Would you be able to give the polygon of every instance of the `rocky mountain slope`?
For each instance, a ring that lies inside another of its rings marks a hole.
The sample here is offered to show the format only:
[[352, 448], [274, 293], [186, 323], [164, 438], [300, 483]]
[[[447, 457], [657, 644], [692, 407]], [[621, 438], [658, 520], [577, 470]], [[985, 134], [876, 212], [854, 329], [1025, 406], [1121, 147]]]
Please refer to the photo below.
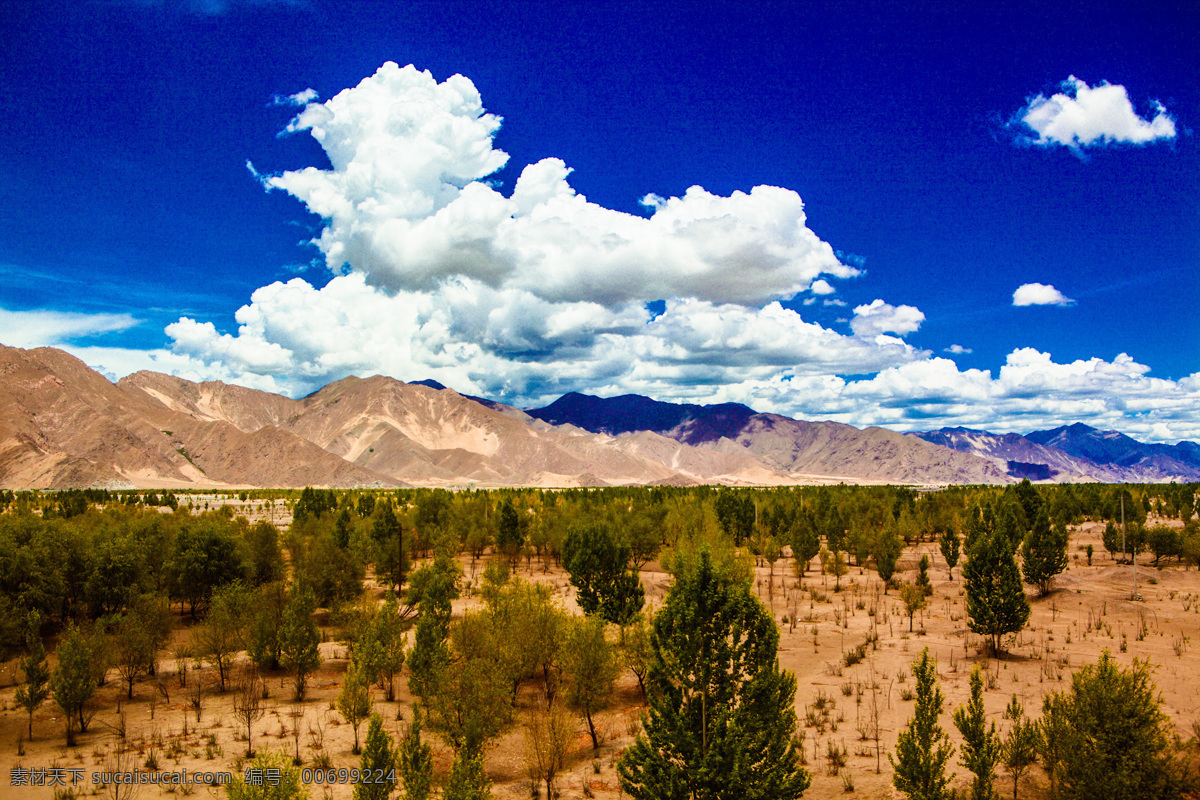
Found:
[[650, 435], [619, 437], [544, 423], [506, 405], [476, 402], [451, 390], [379, 377], [343, 379], [299, 400], [216, 382], [197, 383], [147, 371], [128, 376], [114, 385], [73, 357], [55, 349], [25, 350], [0, 346], [0, 486], [12, 488], [59, 488], [96, 485], [178, 488], [208, 486], [495, 485], [565, 486], [667, 483], [775, 484], [793, 482], [787, 475], [745, 455], [699, 449]]
[[773, 414], [764, 414], [739, 404], [702, 405], [665, 403], [633, 394], [607, 399], [572, 392], [545, 408], [526, 410], [531, 416], [556, 424], [570, 424], [592, 431], [612, 433], [650, 431], [689, 445], [702, 445], [728, 453], [753, 457], [770, 467], [803, 480], [842, 479], [853, 481], [901, 483], [1004, 483], [1012, 479], [993, 462], [879, 428], [858, 429], [841, 423], [800, 421]]
[[[52, 347], [26, 351], [0, 346], [0, 485], [10, 488], [63, 488], [94, 485], [168, 487], [240, 485], [270, 485], [274, 486], [392, 484], [397, 482], [347, 462], [299, 436], [268, 424], [249, 433], [217, 415], [192, 413], [172, 407], [143, 392], [126, 392], [73, 357]], [[203, 393], [195, 393], [196, 406], [205, 404]]]
[[911, 434], [928, 442], [990, 459], [1016, 477], [1028, 477], [1032, 480], [1126, 482], [1200, 481], [1200, 445], [1190, 442], [1182, 442], [1174, 446], [1142, 443], [1116, 431], [1101, 431], [1080, 423], [1072, 425], [1028, 434], [998, 434], [959, 427]]

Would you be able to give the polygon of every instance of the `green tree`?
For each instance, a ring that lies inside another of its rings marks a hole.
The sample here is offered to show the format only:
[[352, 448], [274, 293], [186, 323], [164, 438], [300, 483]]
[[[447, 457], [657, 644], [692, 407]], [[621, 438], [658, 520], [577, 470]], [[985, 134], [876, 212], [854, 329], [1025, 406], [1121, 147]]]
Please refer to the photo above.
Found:
[[619, 625], [627, 624], [644, 606], [644, 591], [636, 571], [629, 570], [630, 549], [627, 544], [617, 541], [608, 526], [590, 524], [571, 528], [563, 544], [563, 564], [570, 575], [571, 583], [577, 588], [577, 601], [585, 614], [599, 614], [609, 621]]
[[352, 750], [354, 754], [359, 754], [359, 729], [361, 722], [370, 716], [372, 707], [369, 689], [369, 678], [353, 660], [348, 669], [341, 689], [336, 700], [337, 709], [352, 727], [354, 734], [354, 744]]
[[403, 529], [395, 514], [391, 501], [385, 499], [374, 504], [374, 516], [370, 530], [374, 553], [374, 564], [376, 577], [380, 580], [387, 579], [398, 593], [404, 582], [405, 563], [407, 555], [404, 550], [404, 542]]
[[[360, 763], [360, 775], [364, 777], [355, 786], [353, 793], [354, 800], [387, 800], [397, 788], [396, 770], [398, 757], [394, 741], [384, 728], [383, 721], [379, 714], [371, 714], [365, 746]], [[405, 800], [416, 800], [410, 792]]]
[[451, 653], [450, 661], [442, 671], [429, 703], [431, 718], [440, 725], [446, 738], [457, 751], [482, 752], [484, 745], [501, 733], [511, 717], [512, 706], [511, 685], [512, 676], [511, 655], [520, 643], [511, 642], [497, 635], [487, 614], [482, 612], [468, 612], [450, 630]]
[[995, 793], [993, 788], [995, 767], [1000, 755], [1000, 739], [994, 721], [989, 728], [983, 701], [983, 681], [980, 666], [974, 665], [970, 677], [970, 700], [966, 706], [957, 708], [953, 713], [953, 721], [963, 738], [960, 763], [974, 775], [971, 792], [971, 800], [993, 800]]
[[1033, 721], [1025, 719], [1023, 707], [1014, 694], [1005, 712], [1005, 717], [1012, 721], [1012, 726], [1001, 744], [999, 756], [1001, 761], [1012, 776], [1013, 782], [1013, 800], [1017, 800], [1017, 795], [1020, 778], [1037, 759], [1040, 737], [1038, 725]]
[[259, 669], [279, 669], [281, 654], [279, 636], [288, 602], [289, 594], [286, 585], [280, 580], [258, 587], [247, 621], [247, 652], [251, 659]]
[[963, 569], [963, 576], [967, 598], [968, 625], [973, 632], [990, 637], [991, 653], [999, 654], [1002, 636], [1020, 631], [1028, 620], [1030, 609], [1022, 586], [1020, 572], [1006, 536], [1001, 531], [977, 538]]
[[1022, 566], [1025, 582], [1037, 586], [1040, 594], [1044, 595], [1049, 592], [1054, 578], [1066, 568], [1068, 562], [1067, 555], [1068, 538], [1066, 530], [1061, 524], [1052, 527], [1046, 510], [1043, 506], [1038, 514], [1030, 531], [1026, 536], [1022, 545]]
[[280, 666], [295, 673], [295, 700], [302, 700], [305, 695], [307, 676], [318, 668], [322, 660], [318, 647], [321, 635], [313, 618], [314, 605], [311, 595], [298, 587], [294, 587], [283, 615], [282, 625], [279, 632]]
[[920, 588], [925, 595], [929, 596], [933, 594], [933, 590], [928, 571], [931, 564], [930, 558], [927, 554], [923, 554], [918, 563], [918, 574], [915, 581], [915, 585]]
[[707, 547], [702, 549], [698, 558], [679, 571], [663, 607], [655, 617], [651, 641], [652, 661], [647, 680], [651, 703], [642, 732], [617, 764], [622, 786], [631, 797], [677, 800], [728, 797], [787, 800], [800, 797], [811, 781], [802, 767], [795, 740], [794, 675], [779, 668], [776, 656], [780, 634], [769, 613], [752, 593], [749, 581], [731, 564], [715, 564]]
[[491, 800], [492, 796], [491, 783], [483, 768], [483, 753], [468, 749], [463, 749], [456, 752], [447, 781], [442, 794], [442, 800]]
[[408, 657], [409, 673], [408, 687], [412, 693], [427, 702], [438, 690], [442, 675], [449, 661], [449, 652], [446, 642], [447, 630], [433, 614], [422, 614], [418, 619], [414, 633], [414, 643]]
[[245, 623], [249, 616], [251, 607], [249, 594], [241, 584], [234, 584], [214, 592], [205, 622], [192, 633], [194, 654], [216, 667], [221, 691], [225, 693], [236, 653], [246, 647], [244, 632]]
[[136, 679], [150, 670], [154, 665], [157, 647], [152, 630], [142, 615], [135, 610], [131, 610], [123, 614], [116, 625], [112, 640], [113, 654], [118, 671], [127, 686], [127, 699], [133, 700], [133, 687]]
[[403, 621], [400, 617], [395, 593], [388, 591], [384, 602], [366, 621], [354, 647], [354, 659], [361, 667], [369, 683], [376, 682], [385, 692], [386, 699], [390, 702], [395, 699], [394, 678], [401, 671], [405, 658]]
[[949, 579], [953, 580], [953, 570], [958, 563], [960, 555], [960, 540], [956, 530], [950, 529], [943, 532], [940, 541], [940, 550], [948, 566]]
[[188, 522], [179, 529], [173, 554], [167, 566], [173, 597], [189, 604], [191, 616], [195, 618], [198, 610], [206, 605], [213, 592], [219, 587], [243, 578], [245, 566], [239, 545], [227, 521], [214, 515], [210, 517], [206, 515], [200, 522]]
[[509, 499], [505, 499], [499, 508], [499, 519], [496, 537], [496, 545], [500, 552], [510, 561], [510, 565], [515, 569], [517, 558], [524, 544], [524, 536], [521, 529], [519, 515]]
[[605, 637], [604, 621], [596, 617], [575, 618], [568, 626], [561, 657], [561, 666], [565, 699], [567, 704], [583, 713], [588, 725], [594, 748], [598, 750], [600, 745], [593, 718], [594, 713], [603, 707], [612, 693], [618, 670], [617, 652]]
[[301, 781], [301, 771], [286, 754], [274, 751], [260, 750], [254, 758], [246, 763], [244, 771], [234, 771], [231, 782], [226, 786], [226, 797], [230, 800], [307, 800], [310, 796], [308, 787]]
[[397, 758], [400, 776], [403, 783], [405, 800], [427, 800], [431, 797], [433, 772], [432, 747], [422, 741], [422, 717], [420, 704], [414, 704], [412, 721], [401, 743]]
[[246, 535], [246, 543], [249, 556], [249, 571], [252, 585], [257, 587], [275, 581], [283, 579], [285, 571], [278, 529], [268, 521], [262, 520], [252, 525]]
[[913, 618], [916, 612], [926, 607], [927, 603], [927, 598], [925, 593], [921, 586], [907, 582], [901, 585], [900, 590], [901, 598], [904, 603], [906, 612], [910, 620], [910, 633], [913, 628]]
[[1119, 667], [1106, 650], [1095, 665], [1086, 665], [1074, 674], [1070, 691], [1058, 695], [1059, 702], [1047, 704], [1049, 714], [1063, 717], [1050, 722], [1060, 728], [1063, 739], [1056, 770], [1058, 796], [1066, 800], [1101, 798], [1105, 800], [1164, 800], [1183, 797], [1186, 784], [1186, 762], [1176, 754], [1173, 739], [1173, 725], [1161, 709], [1148, 662], [1136, 660], [1127, 670]]
[[945, 774], [946, 765], [954, 750], [947, 735], [938, 722], [944, 699], [936, 680], [936, 663], [926, 648], [914, 663], [912, 671], [916, 682], [916, 704], [913, 717], [906, 728], [898, 736], [895, 755], [888, 755], [894, 771], [893, 784], [911, 800], [945, 800], [949, 795], [947, 788], [950, 778]]
[[740, 547], [744, 539], [749, 537], [753, 531], [756, 512], [753, 499], [748, 492], [726, 489], [718, 493], [715, 505], [715, 511], [722, 528], [733, 540], [736, 547]]
[[28, 712], [28, 737], [32, 739], [33, 715], [50, 694], [50, 672], [46, 662], [46, 655], [40, 633], [40, 616], [32, 612], [27, 621], [26, 654], [20, 661], [20, 668], [26, 682], [15, 691], [15, 703]]
[[1121, 531], [1112, 521], [1108, 521], [1102, 534], [1102, 543], [1105, 548], [1110, 554], [1110, 560], [1114, 558], [1116, 552], [1121, 551]]
[[88, 717], [85, 713], [85, 706], [94, 694], [97, 686], [89, 639], [75, 625], [70, 625], [60, 638], [56, 651], [57, 663], [52, 673], [50, 684], [52, 696], [64, 713], [66, 721], [66, 740], [68, 746], [75, 746], [76, 723], [81, 732], [86, 732]]
[[401, 743], [397, 759], [400, 776], [403, 783], [405, 800], [429, 800], [432, 789], [433, 766], [431, 746], [422, 741], [422, 716], [420, 704], [414, 704], [412, 721]]
[[800, 575], [807, 571], [808, 563], [819, 553], [820, 547], [819, 538], [811, 521], [804, 513], [799, 513], [789, 532], [789, 543], [792, 549], [793, 557], [800, 568], [796, 574]]
[[903, 545], [901, 539], [889, 528], [881, 531], [874, 544], [874, 555], [879, 578], [884, 584], [884, 591], [886, 595], [888, 585], [895, 573], [898, 559], [901, 554]]

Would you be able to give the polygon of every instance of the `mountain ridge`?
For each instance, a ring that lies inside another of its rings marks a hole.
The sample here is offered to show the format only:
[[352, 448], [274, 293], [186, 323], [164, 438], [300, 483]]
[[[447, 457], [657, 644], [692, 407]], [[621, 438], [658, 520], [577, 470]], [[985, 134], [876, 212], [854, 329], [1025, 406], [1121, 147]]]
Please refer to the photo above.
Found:
[[[1200, 475], [1200, 445], [1151, 445], [1078, 423], [1025, 437], [959, 428], [913, 434], [825, 421], [811, 422], [758, 411], [741, 404], [674, 404], [638, 395], [603, 398], [571, 392], [542, 409], [522, 409], [459, 393], [432, 379], [408, 383], [384, 376], [342, 378], [299, 400], [217, 381], [196, 382], [155, 372], [137, 372], [113, 383], [72, 356], [55, 348], [24, 349], [0, 347], [0, 487], [61, 488], [92, 485], [157, 488], [272, 486], [564, 486], [729, 484], [754, 485], [837, 482], [926, 484], [1009, 483], [1017, 479], [1126, 481], [1186, 479]], [[1121, 463], [1095, 462], [1087, 453], [1116, 459]]]

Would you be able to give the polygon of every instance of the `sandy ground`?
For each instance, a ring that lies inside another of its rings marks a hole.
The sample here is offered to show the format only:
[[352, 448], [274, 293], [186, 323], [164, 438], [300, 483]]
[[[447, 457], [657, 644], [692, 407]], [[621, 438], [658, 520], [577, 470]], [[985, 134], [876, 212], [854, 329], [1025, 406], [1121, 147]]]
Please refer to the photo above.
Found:
[[[1191, 648], [1200, 642], [1200, 572], [1175, 565], [1156, 571], [1143, 554], [1139, 571], [1142, 601], [1131, 602], [1132, 569], [1112, 562], [1100, 544], [1101, 525], [1089, 524], [1071, 534], [1071, 564], [1048, 597], [1032, 599], [1029, 627], [1009, 642], [1009, 656], [998, 660], [979, 655], [982, 640], [967, 630], [959, 568], [951, 581], [935, 543], [905, 550], [901, 578], [912, 580], [920, 554], [930, 554], [935, 595], [913, 621], [913, 633], [896, 592], [885, 594], [874, 572], [852, 567], [836, 593], [833, 579], [810, 569], [799, 590], [789, 562], [779, 561], [770, 582], [766, 566], [759, 569], [756, 589], [781, 625], [780, 663], [797, 676], [796, 708], [812, 785], [804, 797], [817, 800], [851, 795], [866, 798], [896, 798], [886, 755], [913, 712], [911, 663], [926, 646], [935, 657], [946, 702], [941, 724], [959, 742], [949, 711], [967, 701], [970, 668], [977, 663], [989, 671], [986, 707], [1004, 732], [1003, 710], [1014, 693], [1037, 718], [1043, 694], [1069, 687], [1071, 672], [1109, 648], [1120, 665], [1138, 658], [1150, 660], [1164, 708], [1183, 738], [1192, 737], [1200, 715], [1195, 685], [1200, 663]], [[65, 748], [61, 711], [49, 700], [34, 717], [34, 739], [17, 746], [28, 725], [25, 713], [14, 707], [15, 661], [0, 668], [0, 798], [52, 798], [54, 789], [12, 786], [13, 768], [61, 768], [67, 784], [78, 769], [77, 796], [157, 797], [164, 795], [214, 797], [225, 794], [205, 786], [113, 791], [92, 783], [92, 773], [123, 767], [142, 769], [153, 751], [160, 771], [240, 771], [239, 757], [246, 749], [243, 732], [231, 714], [232, 693], [216, 694], [214, 670], [188, 662], [188, 683], [200, 680], [208, 687], [199, 722], [178, 685], [178, 662], [170, 648], [162, 653], [158, 679], [170, 687], [169, 701], [159, 694], [152, 679], [138, 681], [132, 702], [124, 703], [126, 755], [119, 757], [117, 700], [124, 696], [115, 671], [99, 693], [99, 711], [74, 748]], [[345, 646], [329, 641], [320, 648], [325, 659], [303, 703], [292, 703], [290, 677], [272, 674], [265, 716], [254, 726], [254, 747], [299, 753], [306, 766], [357, 767], [352, 730], [331, 707], [347, 667]], [[584, 722], [579, 720], [573, 751], [559, 783], [562, 798], [621, 797], [613, 764], [636, 732], [643, 705], [635, 677], [625, 673], [610, 707], [598, 717], [604, 745], [594, 753]], [[486, 754], [496, 798], [531, 797], [523, 760], [524, 736], [520, 720], [534, 701], [532, 687], [519, 698], [515, 724]], [[412, 712], [404, 674], [397, 682], [397, 703], [386, 703], [374, 689], [375, 707], [398, 740]], [[577, 613], [565, 574], [534, 562], [521, 568], [523, 577], [550, 583], [569, 609]], [[650, 602], [661, 603], [670, 579], [652, 564], [642, 575]], [[1045, 796], [1045, 776], [1036, 766], [1019, 788], [1022, 799]], [[842, 656], [875, 632], [879, 639], [861, 663], [845, 667]], [[312, 798], [350, 798], [349, 784], [311, 785]], [[431, 735], [439, 777], [445, 777], [453, 753]], [[873, 705], [879, 710], [880, 748], [860, 735], [871, 727]], [[1011, 797], [1011, 778], [1001, 771], [996, 787]], [[968, 774], [955, 756], [951, 764], [961, 787]], [[828, 754], [845, 751], [845, 766], [836, 769]], [[1089, 567], [1082, 548], [1091, 542], [1096, 552]], [[456, 614], [477, 601], [467, 596], [456, 603]], [[176, 635], [176, 645], [187, 637], [186, 619]]]

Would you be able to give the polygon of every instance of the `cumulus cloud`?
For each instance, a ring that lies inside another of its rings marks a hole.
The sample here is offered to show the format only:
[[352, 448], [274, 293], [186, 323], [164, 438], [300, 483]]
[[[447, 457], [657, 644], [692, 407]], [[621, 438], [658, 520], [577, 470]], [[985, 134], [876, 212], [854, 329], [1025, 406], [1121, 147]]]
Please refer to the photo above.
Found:
[[310, 103], [288, 126], [289, 132], [308, 131], [325, 149], [333, 168], [307, 168], [265, 178], [270, 187], [290, 192], [328, 222], [316, 243], [333, 272], [356, 271], [385, 292], [433, 291], [444, 282], [462, 277], [498, 289], [518, 289], [550, 302], [593, 302], [608, 307], [650, 297], [692, 297], [713, 302], [758, 306], [808, 290], [822, 274], [843, 278], [858, 275], [807, 227], [803, 201], [791, 190], [763, 185], [722, 198], [694, 185], [681, 197], [645, 196], [649, 217], [618, 212], [587, 201], [569, 183], [570, 168], [557, 157], [525, 166], [508, 197], [485, 180], [507, 164], [508, 155], [492, 146], [502, 119], [485, 111], [476, 86], [459, 74], [439, 83], [428, 73], [388, 62], [369, 78], [323, 103]]
[[854, 310], [854, 316], [850, 321], [850, 326], [857, 336], [873, 336], [885, 333], [897, 333], [903, 336], [918, 330], [925, 317], [919, 309], [909, 305], [894, 306], [885, 302], [881, 299], [876, 299], [871, 304], [857, 306]]
[[91, 314], [46, 310], [12, 311], [0, 308], [0, 329], [3, 333], [3, 344], [24, 348], [48, 346], [61, 346], [72, 340], [127, 330], [138, 324], [138, 320], [128, 314]]
[[1045, 285], [1037, 282], [1020, 285], [1014, 292], [1012, 302], [1014, 306], [1049, 305], [1065, 306], [1074, 304], [1075, 301], [1067, 297], [1052, 285]]
[[943, 350], [946, 352], [957, 355], [962, 354], [972, 354], [973, 352], [972, 348], [967, 348], [958, 344], [953, 344]]
[[231, 373], [265, 375], [292, 394], [303, 394], [343, 375], [383, 373], [403, 377], [433, 377], [460, 390], [525, 403], [553, 400], [565, 390], [593, 387], [599, 380], [661, 395], [674, 395], [682, 387], [736, 383], [750, 376], [765, 379], [776, 374], [871, 374], [892, 365], [929, 355], [894, 337], [852, 338], [809, 321], [775, 301], [760, 309], [693, 298], [666, 299], [659, 314], [633, 302], [613, 309], [591, 301], [550, 302], [520, 288], [498, 289], [468, 278], [455, 279], [430, 292], [402, 291], [392, 295], [368, 284], [360, 273], [336, 277], [320, 290], [299, 278], [262, 287], [236, 315], [237, 334], [220, 334], [211, 323], [184, 318], [167, 327], [176, 355], [220, 366]]
[[827, 281], [824, 279], [817, 279], [810, 285], [810, 290], [813, 294], [820, 295], [826, 295], [835, 293], [836, 289]]
[[1172, 139], [1176, 136], [1175, 122], [1161, 103], [1153, 102], [1155, 113], [1152, 119], [1144, 119], [1136, 113], [1124, 86], [1102, 82], [1094, 87], [1071, 75], [1062, 85], [1062, 91], [1049, 97], [1039, 93], [1014, 117], [1015, 121], [1033, 131], [1037, 137], [1024, 137], [1022, 141], [1041, 146], [1067, 146], [1078, 153], [1080, 149], [1116, 143], [1143, 145], [1157, 140]]

